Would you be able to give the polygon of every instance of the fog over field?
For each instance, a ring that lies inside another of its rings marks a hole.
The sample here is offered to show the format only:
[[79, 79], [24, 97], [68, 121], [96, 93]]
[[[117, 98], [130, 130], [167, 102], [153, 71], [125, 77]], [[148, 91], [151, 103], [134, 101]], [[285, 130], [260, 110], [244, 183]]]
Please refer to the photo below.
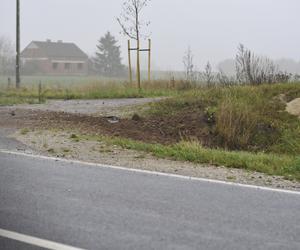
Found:
[[[282, 61], [285, 66], [293, 72], [300, 72], [300, 52], [299, 48], [300, 40], [299, 26], [300, 22], [299, 16], [300, 0], [165, 0], [153, 0], [144, 11], [144, 19], [152, 21], [147, 31], [152, 32], [153, 46], [153, 63], [156, 69], [165, 70], [179, 70], [183, 69], [182, 58], [188, 46], [192, 49], [196, 66], [201, 69], [208, 60], [216, 67], [218, 63], [226, 59], [234, 58], [238, 44], [242, 43], [255, 52]], [[21, 47], [24, 48], [31, 40], [44, 40], [48, 39], [74, 42], [87, 53], [91, 56], [95, 51], [95, 47], [98, 39], [108, 30], [112, 32], [121, 43], [123, 62], [127, 64], [126, 55], [127, 38], [120, 34], [120, 28], [116, 20], [120, 13], [123, 0], [104, 1], [90, 0], [21, 0], [21, 20], [22, 30], [21, 34], [22, 40]], [[15, 1], [9, 0], [1, 0], [0, 7], [0, 36], [4, 35], [15, 41]], [[289, 58], [295, 61], [280, 60], [284, 58]]]

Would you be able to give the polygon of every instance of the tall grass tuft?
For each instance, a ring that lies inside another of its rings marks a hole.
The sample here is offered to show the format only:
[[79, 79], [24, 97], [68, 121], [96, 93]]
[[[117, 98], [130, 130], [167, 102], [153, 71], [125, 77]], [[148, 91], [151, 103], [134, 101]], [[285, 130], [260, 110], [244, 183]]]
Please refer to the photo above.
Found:
[[253, 87], [244, 87], [244, 89], [229, 88], [223, 95], [217, 107], [216, 120], [216, 131], [221, 137], [226, 148], [237, 148], [246, 149], [257, 131], [259, 125], [262, 125], [263, 121], [261, 116], [267, 108], [268, 104], [262, 97], [260, 93], [254, 90]]

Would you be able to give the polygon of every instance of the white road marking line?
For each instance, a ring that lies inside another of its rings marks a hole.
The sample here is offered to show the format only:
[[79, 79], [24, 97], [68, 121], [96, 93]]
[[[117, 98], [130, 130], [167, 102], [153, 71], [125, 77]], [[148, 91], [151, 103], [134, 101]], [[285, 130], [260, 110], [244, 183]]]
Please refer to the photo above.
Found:
[[115, 166], [110, 165], [102, 164], [87, 162], [76, 160], [70, 160], [61, 158], [44, 156], [40, 155], [31, 154], [4, 150], [0, 150], [0, 153], [28, 157], [37, 159], [41, 159], [67, 163], [79, 164], [89, 166], [94, 166], [104, 168], [108, 168], [117, 170], [121, 170], [129, 172], [142, 173], [152, 175], [169, 177], [188, 180], [195, 181], [218, 184], [227, 185], [238, 187], [248, 188], [258, 190], [269, 191], [289, 194], [300, 195], [299, 191], [286, 190], [282, 189], [278, 189], [260, 186], [230, 182], [212, 179], [208, 179], [195, 177], [186, 176], [174, 174], [164, 173], [155, 171], [145, 170]]
[[14, 240], [32, 245], [48, 249], [53, 250], [84, 250], [79, 248], [73, 247], [58, 243], [47, 240], [42, 239], [35, 237], [30, 236], [14, 232], [2, 229], [0, 229], [0, 236], [6, 238]]

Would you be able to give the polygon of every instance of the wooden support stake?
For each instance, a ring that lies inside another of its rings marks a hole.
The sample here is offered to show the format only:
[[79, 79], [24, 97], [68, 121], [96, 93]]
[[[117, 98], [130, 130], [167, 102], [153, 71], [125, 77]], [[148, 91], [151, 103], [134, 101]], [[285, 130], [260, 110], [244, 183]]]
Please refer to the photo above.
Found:
[[133, 83], [132, 74], [132, 70], [131, 57], [131, 53], [130, 40], [128, 40], [128, 56], [129, 72], [129, 80], [131, 85]]

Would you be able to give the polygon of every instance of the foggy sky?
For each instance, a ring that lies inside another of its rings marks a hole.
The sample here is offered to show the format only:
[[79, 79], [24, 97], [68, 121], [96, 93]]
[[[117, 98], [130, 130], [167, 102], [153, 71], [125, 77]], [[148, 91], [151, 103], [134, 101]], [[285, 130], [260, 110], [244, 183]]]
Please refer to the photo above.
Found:
[[[221, 60], [234, 57], [238, 44], [242, 43], [259, 54], [265, 55], [274, 59], [291, 58], [300, 61], [300, 33], [299, 29], [300, 21], [299, 15], [300, 5], [300, 0], [153, 0], [144, 12], [144, 19], [152, 21], [148, 31], [152, 31], [153, 47], [153, 62], [156, 69], [169, 70], [182, 70], [182, 58], [186, 49], [190, 46], [194, 54], [196, 64], [200, 70], [208, 60], [215, 64]], [[122, 0], [26, 0], [21, 0], [21, 12], [22, 38], [21, 47], [24, 48], [30, 41], [51, 39], [55, 41], [60, 40], [76, 43], [80, 48], [90, 55], [94, 54], [97, 41], [109, 29], [117, 38], [122, 47], [124, 63], [127, 63], [126, 45], [127, 38], [120, 34], [120, 29], [115, 18], [120, 15]], [[6, 35], [14, 41], [15, 33], [15, 0], [0, 0], [0, 35]]]

